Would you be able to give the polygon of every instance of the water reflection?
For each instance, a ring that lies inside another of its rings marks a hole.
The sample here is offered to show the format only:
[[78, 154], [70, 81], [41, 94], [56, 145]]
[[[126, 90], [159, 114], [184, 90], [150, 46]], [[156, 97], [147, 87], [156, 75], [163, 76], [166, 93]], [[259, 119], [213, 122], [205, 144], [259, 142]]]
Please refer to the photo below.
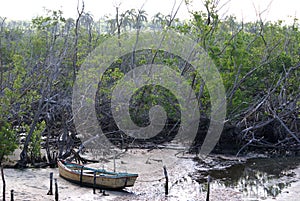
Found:
[[[250, 159], [245, 162], [232, 161], [230, 162], [221, 159], [209, 165], [203, 161], [199, 161], [198, 164], [199, 169], [194, 177], [195, 180], [201, 184], [206, 183], [206, 176], [209, 174], [213, 180], [211, 184], [211, 188], [229, 187], [237, 189], [242, 192], [245, 198], [258, 198], [263, 199], [269, 197], [275, 197], [284, 191], [285, 188], [289, 186], [294, 181], [298, 180], [300, 179], [295, 177], [295, 173], [291, 170], [294, 169], [299, 168], [300, 162], [300, 157], [294, 158], [264, 158]], [[203, 184], [203, 190], [206, 190]]]

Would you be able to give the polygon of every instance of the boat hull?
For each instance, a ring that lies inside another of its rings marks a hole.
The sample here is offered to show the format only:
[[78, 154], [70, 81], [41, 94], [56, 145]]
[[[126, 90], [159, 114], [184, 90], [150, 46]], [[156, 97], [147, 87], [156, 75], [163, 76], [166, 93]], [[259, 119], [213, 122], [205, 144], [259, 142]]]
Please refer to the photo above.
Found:
[[[95, 185], [94, 182], [94, 172], [92, 168], [86, 168], [83, 166], [76, 164], [75, 168], [72, 168], [68, 167], [64, 161], [58, 161], [59, 175], [63, 178], [71, 182], [78, 184], [82, 186], [93, 187], [103, 189], [122, 189], [126, 187], [132, 187], [134, 184], [138, 176], [137, 174], [119, 173], [114, 173], [103, 171], [105, 172], [97, 171], [95, 168], [96, 172], [96, 176]], [[73, 163], [69, 163], [67, 164], [71, 164]], [[80, 169], [82, 168], [83, 170]]]

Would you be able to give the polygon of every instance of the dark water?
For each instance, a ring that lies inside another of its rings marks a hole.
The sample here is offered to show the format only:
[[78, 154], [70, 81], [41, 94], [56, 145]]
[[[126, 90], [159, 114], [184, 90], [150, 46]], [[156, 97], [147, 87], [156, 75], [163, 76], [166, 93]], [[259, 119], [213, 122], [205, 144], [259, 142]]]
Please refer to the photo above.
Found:
[[[281, 193], [295, 181], [299, 181], [300, 179], [292, 170], [295, 169], [300, 168], [300, 157], [295, 157], [291, 158], [263, 158], [249, 159], [245, 162], [225, 160], [214, 161], [213, 164], [198, 162], [198, 172], [192, 177], [198, 182], [202, 184], [206, 182], [208, 174], [211, 178], [211, 188], [218, 187], [230, 187], [238, 190], [243, 193], [243, 197], [248, 198], [259, 198], [261, 199], [271, 197], [275, 197]], [[203, 185], [205, 191], [206, 185]]]

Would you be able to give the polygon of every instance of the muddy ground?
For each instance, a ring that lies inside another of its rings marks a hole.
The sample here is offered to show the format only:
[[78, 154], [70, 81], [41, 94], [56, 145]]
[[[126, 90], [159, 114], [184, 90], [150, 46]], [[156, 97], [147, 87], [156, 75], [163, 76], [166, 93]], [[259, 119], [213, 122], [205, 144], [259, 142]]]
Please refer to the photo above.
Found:
[[[139, 175], [134, 187], [124, 189], [123, 191], [106, 191], [106, 197], [101, 193], [93, 194], [93, 190], [89, 188], [85, 188], [71, 183], [59, 177], [58, 168], [30, 169], [21, 170], [15, 169], [5, 169], [6, 189], [7, 200], [10, 196], [10, 190], [13, 189], [15, 200], [29, 201], [38, 200], [54, 200], [54, 196], [47, 195], [49, 188], [49, 176], [50, 172], [54, 172], [54, 178], [57, 178], [59, 193], [59, 200], [124, 200], [190, 200], [206, 200], [207, 191], [206, 174], [202, 175], [203, 179], [199, 180], [195, 179], [195, 175], [199, 174], [199, 169], [204, 168], [210, 168], [205, 164], [213, 164], [217, 165], [220, 158], [228, 164], [243, 164], [247, 160], [244, 158], [228, 158], [221, 156], [209, 156], [201, 163], [195, 159], [195, 155], [178, 154], [178, 150], [129, 150], [125, 153], [118, 155], [115, 160], [115, 166], [117, 171], [123, 171], [127, 172], [138, 173]], [[211, 183], [210, 196], [210, 200], [226, 201], [251, 200], [297, 200], [300, 194], [299, 190], [300, 184], [300, 166], [292, 170], [294, 179], [292, 183], [283, 189], [281, 193], [275, 197], [271, 196], [254, 195], [253, 197], [245, 196], [245, 192], [239, 187], [230, 187], [222, 185], [215, 181]], [[89, 164], [93, 167], [105, 168], [112, 171], [114, 168], [114, 159], [108, 161], [96, 164]], [[163, 170], [164, 164], [167, 168], [169, 179], [169, 194], [166, 198], [164, 189], [165, 181]], [[97, 159], [102, 158], [94, 154], [88, 152], [87, 156]], [[225, 168], [225, 163], [219, 165], [218, 168]], [[2, 189], [2, 182], [0, 182], [0, 189]], [[218, 167], [213, 165], [209, 167]]]

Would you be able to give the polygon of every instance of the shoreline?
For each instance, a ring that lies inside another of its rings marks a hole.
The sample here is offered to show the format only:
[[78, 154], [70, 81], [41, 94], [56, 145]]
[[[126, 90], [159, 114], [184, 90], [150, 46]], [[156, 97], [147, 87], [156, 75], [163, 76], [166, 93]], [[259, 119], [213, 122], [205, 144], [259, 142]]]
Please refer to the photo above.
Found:
[[[119, 156], [115, 161], [117, 172], [122, 172], [139, 173], [138, 177], [134, 187], [126, 188], [122, 191], [105, 191], [110, 196], [103, 196], [97, 189], [97, 194], [93, 195], [93, 189], [80, 186], [69, 182], [60, 177], [57, 168], [30, 168], [21, 170], [10, 168], [5, 168], [4, 171], [6, 182], [6, 193], [7, 199], [10, 198], [10, 190], [13, 189], [15, 200], [26, 200], [30, 201], [47, 200], [54, 200], [54, 196], [47, 195], [49, 188], [49, 173], [53, 172], [53, 178], [57, 178], [59, 191], [59, 200], [81, 201], [82, 200], [129, 200], [166, 200], [170, 201], [174, 200], [205, 200], [207, 192], [206, 189], [206, 183], [198, 183], [191, 177], [197, 169], [196, 162], [192, 159], [194, 155], [186, 155], [180, 158], [174, 155], [179, 151], [171, 150], [150, 150], [128, 150], [127, 152]], [[241, 189], [230, 187], [222, 187], [212, 183], [210, 191], [210, 200], [227, 201], [229, 200], [234, 201], [253, 200], [254, 199], [244, 197]], [[285, 188], [283, 192], [274, 198], [269, 197], [265, 199], [256, 198], [256, 200], [292, 200], [297, 197], [300, 186], [300, 166], [294, 170], [297, 181], [292, 183], [290, 187]], [[86, 166], [97, 168], [104, 168], [109, 171], [113, 171], [114, 161], [110, 160], [110, 162], [90, 164]], [[169, 196], [165, 197], [164, 187], [165, 181], [163, 170], [163, 165], [166, 165], [169, 178]], [[219, 156], [209, 156], [208, 161], [215, 159]], [[89, 153], [83, 157], [95, 157]], [[0, 182], [0, 189], [2, 189], [2, 182]], [[227, 157], [223, 157], [226, 159], [231, 160]], [[54, 192], [54, 184], [53, 186], [53, 194]]]

